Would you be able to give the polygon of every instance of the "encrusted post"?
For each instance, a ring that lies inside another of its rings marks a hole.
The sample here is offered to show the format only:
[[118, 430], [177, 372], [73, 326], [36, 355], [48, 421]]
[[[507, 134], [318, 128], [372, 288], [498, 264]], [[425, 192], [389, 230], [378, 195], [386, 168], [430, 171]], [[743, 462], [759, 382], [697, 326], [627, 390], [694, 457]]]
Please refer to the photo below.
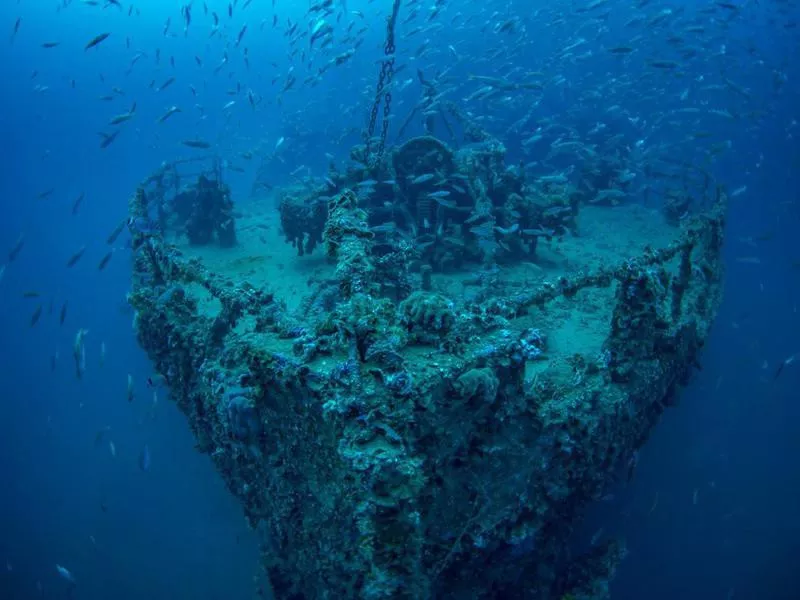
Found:
[[363, 293], [370, 294], [375, 283], [374, 278], [375, 269], [371, 257], [371, 245], [374, 234], [370, 231], [366, 221], [367, 215], [365, 211], [358, 208], [358, 199], [352, 191], [346, 190], [330, 201], [328, 217], [323, 236], [328, 257], [337, 262], [336, 273], [342, 295], [346, 298], [350, 298], [355, 294]]

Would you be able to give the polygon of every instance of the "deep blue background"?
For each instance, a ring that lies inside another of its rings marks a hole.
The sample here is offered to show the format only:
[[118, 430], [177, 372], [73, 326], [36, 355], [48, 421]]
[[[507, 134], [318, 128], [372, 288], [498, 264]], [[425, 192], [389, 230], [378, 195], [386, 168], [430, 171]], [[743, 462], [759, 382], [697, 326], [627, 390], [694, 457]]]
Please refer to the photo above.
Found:
[[[62, 10], [29, 1], [0, 5], [0, 34], [9, 35], [17, 15], [24, 18], [14, 43], [1, 41], [0, 143], [2, 147], [0, 250], [4, 254], [24, 232], [26, 247], [0, 280], [0, 474], [0, 598], [35, 598], [37, 580], [50, 598], [66, 590], [54, 564], [66, 565], [78, 580], [75, 599], [251, 598], [258, 560], [255, 538], [207, 457], [196, 454], [187, 426], [162, 389], [155, 419], [147, 418], [152, 393], [144, 383], [152, 371], [132, 336], [131, 314], [122, 310], [129, 275], [123, 235], [109, 267], [101, 274], [95, 267], [106, 250], [105, 238], [126, 213], [129, 193], [156, 165], [188, 152], [177, 142], [198, 136], [214, 142], [219, 152], [248, 171], [230, 179], [236, 196], [246, 198], [255, 170], [239, 153], [259, 147], [271, 153], [279, 136], [287, 137], [274, 163], [275, 182], [303, 163], [322, 173], [326, 151], [336, 152], [357, 138], [351, 133], [338, 145], [328, 138], [361, 126], [368, 104], [360, 90], [372, 89], [384, 29], [374, 4], [348, 4], [364, 10], [370, 31], [357, 57], [310, 90], [301, 89], [276, 102], [288, 65], [283, 31], [257, 27], [273, 13], [260, 1], [225, 26], [231, 36], [249, 21], [250, 71], [236, 52], [218, 77], [209, 73], [222, 56], [222, 42], [208, 38], [208, 24], [196, 2], [189, 37], [184, 37], [177, 3], [136, 2], [142, 16], [130, 18], [115, 9], [72, 5]], [[778, 363], [800, 350], [800, 198], [798, 192], [798, 45], [789, 3], [746, 2], [747, 16], [726, 27], [710, 22], [730, 57], [730, 77], [749, 90], [765, 117], [709, 125], [733, 147], [714, 167], [716, 176], [733, 188], [746, 183], [748, 191], [731, 202], [726, 252], [728, 270], [725, 300], [697, 376], [678, 408], [670, 409], [644, 449], [634, 482], [611, 491], [615, 498], [591, 508], [575, 539], [589, 539], [601, 526], [605, 535], [624, 534], [630, 551], [613, 586], [615, 599], [800, 599], [800, 468], [800, 358], [773, 381]], [[100, 150], [98, 133], [112, 116], [126, 111], [135, 99], [138, 113], [108, 150]], [[87, 328], [87, 372], [82, 382], [75, 379], [71, 354], [72, 340], [80, 327]], [[553, 107], [582, 98], [583, 67], [576, 66], [561, 94], [543, 103]], [[480, 55], [484, 39], [461, 39], [454, 31], [437, 34], [436, 43], [451, 40], [461, 55]], [[529, 3], [481, 3], [479, 20], [496, 9], [534, 21]], [[239, 82], [265, 98], [254, 112], [243, 95], [227, 95]], [[106, 425], [118, 451], [115, 459], [94, 437]], [[86, 41], [103, 30], [113, 34], [97, 51], [83, 52]], [[302, 15], [301, 4], [278, 1], [282, 21]], [[136, 458], [146, 443], [152, 454], [152, 470], [140, 472]], [[65, 269], [66, 259], [85, 243], [87, 256], [72, 270]], [[151, 79], [159, 85], [175, 71], [178, 81], [164, 93], [147, 89]], [[397, 112], [416, 99], [416, 85], [395, 98]], [[154, 122], [173, 103], [185, 110], [163, 125]], [[137, 397], [131, 405], [124, 400], [128, 373], [135, 378]], [[125, 93], [110, 104], [97, 99], [114, 85]], [[614, 2], [615, 18], [624, 23], [633, 6]], [[148, 52], [128, 77], [124, 73], [136, 50]], [[178, 37], [163, 38], [162, 29], [169, 14]], [[82, 191], [86, 196], [77, 216], [70, 215], [71, 203]], [[45, 316], [31, 329], [30, 315], [41, 302]], [[57, 325], [62, 301], [70, 302], [65, 326]], [[778, 92], [771, 86], [777, 72], [788, 81]], [[99, 367], [100, 343], [107, 346], [106, 365]], [[41, 291], [41, 299], [22, 299], [25, 290]], [[40, 48], [49, 39], [63, 42], [57, 49]], [[462, 64], [454, 70], [463, 78], [472, 69]], [[36, 195], [52, 187], [56, 192], [42, 201]], [[735, 260], [757, 255], [758, 266]], [[234, 97], [238, 104], [224, 113], [221, 107]], [[51, 355], [60, 353], [55, 372], [50, 371]], [[161, 47], [161, 65], [154, 64], [154, 48]], [[604, 118], [587, 110], [587, 123]], [[760, 236], [755, 248], [740, 240]], [[729, 94], [730, 105], [741, 105], [741, 99]], [[413, 77], [414, 63], [400, 78]], [[225, 4], [208, 2], [223, 14]], [[542, 54], [552, 49], [544, 36]]]

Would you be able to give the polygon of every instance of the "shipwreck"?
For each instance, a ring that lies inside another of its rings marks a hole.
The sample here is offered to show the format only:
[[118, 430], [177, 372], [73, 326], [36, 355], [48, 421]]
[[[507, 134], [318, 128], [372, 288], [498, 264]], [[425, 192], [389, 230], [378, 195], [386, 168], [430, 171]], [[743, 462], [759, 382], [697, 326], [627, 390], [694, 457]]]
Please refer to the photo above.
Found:
[[136, 311], [135, 332], [192, 427], [199, 449], [209, 455], [261, 537], [263, 564], [277, 598], [529, 598], [533, 599], [604, 598], [625, 544], [606, 539], [579, 557], [569, 553], [569, 533], [583, 508], [626, 473], [662, 412], [674, 402], [694, 370], [721, 299], [725, 193], [709, 181], [701, 190], [667, 196], [657, 208], [575, 187], [559, 178], [530, 179], [523, 168], [507, 167], [502, 143], [476, 131], [469, 143], [453, 148], [431, 135], [413, 138], [374, 162], [367, 147], [354, 148], [349, 166], [274, 192], [274, 197], [235, 210], [218, 161], [166, 165], [139, 186], [129, 203], [133, 253], [130, 303]]

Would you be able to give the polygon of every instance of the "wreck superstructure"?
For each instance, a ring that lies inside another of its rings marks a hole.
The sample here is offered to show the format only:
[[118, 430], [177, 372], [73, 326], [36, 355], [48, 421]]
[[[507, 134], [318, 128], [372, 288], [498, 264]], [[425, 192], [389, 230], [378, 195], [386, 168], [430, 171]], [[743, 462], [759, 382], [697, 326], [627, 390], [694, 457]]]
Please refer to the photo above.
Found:
[[503, 144], [485, 137], [455, 150], [428, 135], [405, 142], [376, 166], [357, 148], [347, 171], [331, 170], [326, 179], [278, 191], [280, 233], [271, 206], [255, 205], [236, 222], [236, 247], [207, 250], [164, 228], [135, 226], [153, 218], [155, 188], [151, 177], [129, 201], [134, 253], [131, 303], [136, 310], [136, 335], [190, 423], [201, 451], [209, 454], [253, 526], [263, 530], [263, 563], [278, 598], [600, 598], [625, 548], [616, 540], [599, 543], [583, 556], [568, 556], [569, 533], [583, 506], [599, 497], [632, 459], [665, 408], [673, 402], [698, 361], [721, 298], [725, 193], [713, 185], [689, 202], [695, 209], [675, 224], [657, 210], [631, 202], [600, 202], [581, 196], [560, 180], [528, 182], [522, 169], [506, 168]]

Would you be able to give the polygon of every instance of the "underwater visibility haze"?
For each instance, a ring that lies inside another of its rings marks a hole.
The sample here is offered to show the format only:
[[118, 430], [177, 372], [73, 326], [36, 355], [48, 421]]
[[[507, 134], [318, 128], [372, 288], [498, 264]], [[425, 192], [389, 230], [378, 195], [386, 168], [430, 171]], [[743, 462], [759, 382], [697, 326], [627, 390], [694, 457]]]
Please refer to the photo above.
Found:
[[0, 599], [285, 599], [792, 600], [800, 599], [800, 426], [800, 164], [799, 3], [795, 0], [486, 0], [480, 3], [449, 0], [8, 0], [0, 6], [2, 177], [0, 181], [0, 328], [2, 335], [0, 442], [4, 488], [0, 500]]

